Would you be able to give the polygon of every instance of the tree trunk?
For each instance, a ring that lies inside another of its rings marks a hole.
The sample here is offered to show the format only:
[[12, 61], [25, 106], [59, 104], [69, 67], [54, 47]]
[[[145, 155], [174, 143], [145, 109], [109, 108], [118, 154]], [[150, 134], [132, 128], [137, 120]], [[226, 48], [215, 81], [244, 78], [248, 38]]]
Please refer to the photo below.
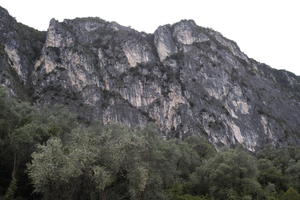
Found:
[[8, 200], [13, 200], [15, 195], [15, 193], [17, 189], [17, 181], [16, 177], [17, 163], [17, 155], [18, 154], [14, 153], [14, 158], [13, 169], [11, 177], [11, 181], [8, 188], [7, 189], [6, 193], [5, 194], [5, 198], [3, 199]]

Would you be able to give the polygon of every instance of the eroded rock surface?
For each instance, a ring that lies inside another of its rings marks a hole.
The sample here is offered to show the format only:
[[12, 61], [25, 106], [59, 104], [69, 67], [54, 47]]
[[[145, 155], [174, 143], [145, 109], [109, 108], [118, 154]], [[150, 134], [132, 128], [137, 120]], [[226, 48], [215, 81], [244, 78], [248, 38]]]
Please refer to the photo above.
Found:
[[113, 22], [107, 22], [98, 18], [80, 18], [59, 22], [52, 19], [47, 33], [39, 32], [17, 23], [4, 9], [0, 9], [0, 78], [1, 84], [9, 88], [18, 96], [18, 90], [29, 87], [27, 94], [36, 104], [64, 104], [87, 119], [97, 119], [106, 123], [122, 123], [132, 126], [142, 126], [150, 122], [156, 123], [167, 137], [175, 137], [184, 138], [190, 135], [201, 135], [206, 137], [216, 146], [233, 146], [239, 144], [252, 151], [266, 144], [279, 145], [300, 144], [300, 77], [286, 71], [276, 70], [247, 57], [234, 42], [225, 38], [221, 34], [210, 29], [197, 26], [192, 20], [184, 20], [172, 25], [161, 26], [152, 34], [141, 33]]

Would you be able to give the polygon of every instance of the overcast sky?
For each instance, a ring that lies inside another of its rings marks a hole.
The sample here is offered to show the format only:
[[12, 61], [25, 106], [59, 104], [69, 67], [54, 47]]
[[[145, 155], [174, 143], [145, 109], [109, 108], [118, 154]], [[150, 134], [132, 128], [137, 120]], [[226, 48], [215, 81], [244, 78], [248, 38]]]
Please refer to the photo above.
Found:
[[300, 0], [180, 0], [104, 0], [86, 0], [82, 1], [70, 0], [0, 0], [0, 5], [8, 10], [18, 21], [35, 28], [39, 30], [46, 30], [51, 18], [55, 18], [61, 21], [66, 18], [96, 16], [109, 21], [115, 21], [123, 25], [130, 26], [137, 30], [153, 33], [157, 26], [176, 22], [182, 19], [193, 19], [198, 25], [212, 28], [217, 31], [221, 32], [224, 36], [237, 42], [243, 52], [244, 52], [250, 57], [267, 64], [274, 68], [281, 69], [285, 69], [294, 73], [300, 76]]

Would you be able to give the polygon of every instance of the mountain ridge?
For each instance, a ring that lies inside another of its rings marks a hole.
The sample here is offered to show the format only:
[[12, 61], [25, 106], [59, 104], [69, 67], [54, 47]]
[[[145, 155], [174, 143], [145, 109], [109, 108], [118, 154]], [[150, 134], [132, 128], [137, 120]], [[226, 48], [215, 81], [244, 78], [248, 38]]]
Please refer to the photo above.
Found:
[[29, 100], [37, 104], [64, 104], [87, 120], [99, 120], [105, 123], [120, 123], [132, 126], [143, 126], [150, 122], [156, 123], [167, 137], [175, 137], [184, 138], [190, 135], [200, 135], [206, 137], [216, 146], [234, 146], [239, 144], [252, 151], [269, 144], [276, 146], [295, 144], [299, 145], [300, 107], [300, 77], [284, 70], [277, 70], [248, 57], [243, 53], [235, 42], [224, 37], [214, 30], [198, 26], [193, 20], [182, 20], [174, 24], [160, 25], [153, 34], [139, 32], [131, 28], [97, 18], [83, 18], [67, 19], [61, 22], [52, 18], [47, 32], [40, 32], [18, 23], [4, 10], [0, 8], [0, 72], [0, 82], [15, 95]]

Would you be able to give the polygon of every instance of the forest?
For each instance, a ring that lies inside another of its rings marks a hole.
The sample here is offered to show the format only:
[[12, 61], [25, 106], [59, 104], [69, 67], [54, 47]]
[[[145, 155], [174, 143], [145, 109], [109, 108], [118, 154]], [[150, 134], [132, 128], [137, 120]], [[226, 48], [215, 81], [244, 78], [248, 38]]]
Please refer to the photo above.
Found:
[[209, 143], [205, 137], [193, 136], [183, 139], [164, 139], [163, 135], [152, 123], [145, 127], [128, 127], [116, 124], [104, 125], [97, 121], [89, 122], [81, 120], [78, 116], [61, 105], [37, 106], [14, 98], [4, 89], [0, 87], [0, 199], [11, 200], [15, 199], [20, 200], [30, 199], [59, 200], [300, 200], [300, 148], [295, 146], [277, 147], [268, 146], [253, 153], [246, 150], [239, 146], [230, 148], [224, 147], [216, 148]]

